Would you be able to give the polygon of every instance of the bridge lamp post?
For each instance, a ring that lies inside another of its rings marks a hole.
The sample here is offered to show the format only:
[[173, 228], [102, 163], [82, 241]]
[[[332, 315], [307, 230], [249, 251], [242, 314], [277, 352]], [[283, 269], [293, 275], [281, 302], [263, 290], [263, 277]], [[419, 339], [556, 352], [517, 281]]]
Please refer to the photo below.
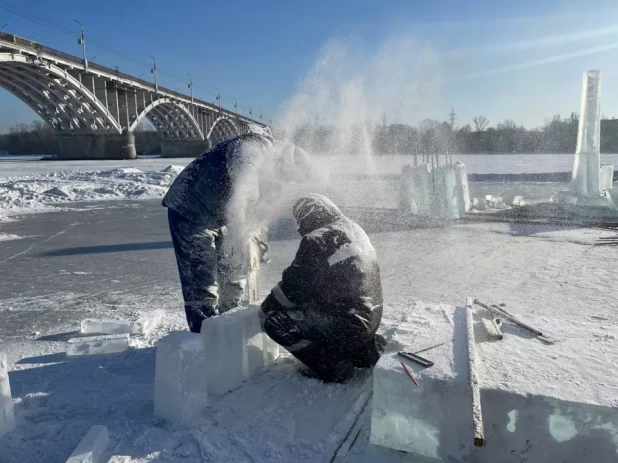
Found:
[[194, 103], [193, 90], [193, 83], [191, 74], [187, 73], [186, 73], [189, 77], [189, 82], [188, 87], [190, 90], [191, 101], [191, 105], [195, 104]]
[[11, 23], [7, 23], [1, 26], [3, 27], [0, 27], [0, 32], [3, 32], [5, 27], [9, 26], [10, 24]]
[[217, 89], [217, 95], [216, 99], [218, 102], [219, 108], [219, 112], [221, 112], [221, 97], [220, 92], [218, 88], [215, 88], [216, 91]]
[[252, 121], [252, 115], [253, 113], [252, 108], [253, 107], [249, 106], [250, 110], [249, 111], [250, 118]]
[[262, 117], [262, 113], [260, 110], [260, 117], [259, 115], [260, 119], [260, 123], [262, 124], [262, 120], [263, 116]]
[[238, 117], [238, 113], [237, 100], [234, 100], [235, 116], [237, 119]]
[[151, 69], [151, 73], [153, 74], [155, 90], [155, 93], [158, 93], [158, 88], [156, 72], [157, 71], [156, 64], [156, 60], [154, 56], [150, 55], [148, 55], [152, 58], [153, 62], [153, 68]]
[[86, 41], [84, 27], [82, 23], [79, 21], [75, 20], [73, 21], [77, 23], [80, 25], [81, 29], [81, 36], [78, 40], [77, 43], [83, 46], [82, 47], [83, 59], [84, 67], [84, 71], [87, 71], [88, 65], [87, 57], [86, 52]]

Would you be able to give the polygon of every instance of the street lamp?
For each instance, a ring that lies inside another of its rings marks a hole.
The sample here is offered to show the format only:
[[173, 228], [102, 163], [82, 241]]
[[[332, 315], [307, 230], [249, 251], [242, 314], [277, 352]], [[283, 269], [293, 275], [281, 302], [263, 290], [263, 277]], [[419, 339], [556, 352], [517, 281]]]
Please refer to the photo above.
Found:
[[238, 112], [237, 101], [235, 98], [234, 103], [235, 113], [236, 119], [238, 116]]
[[155, 93], [158, 93], [158, 88], [156, 72], [157, 71], [156, 64], [156, 60], [154, 56], [150, 55], [148, 55], [152, 58], [153, 62], [153, 69], [152, 67], [151, 72], [153, 75], [154, 79]]
[[10, 23], [8, 23], [4, 24], [1, 28], [0, 26], [0, 31], [1, 33], [4, 29], [4, 28], [10, 25]]
[[191, 103], [192, 105], [194, 104], [193, 91], [193, 83], [191, 74], [187, 73], [186, 73], [189, 77], [190, 80], [189, 81], [188, 87], [190, 90], [191, 99]]
[[253, 107], [249, 106], [250, 110], [249, 111], [250, 118], [252, 121], [252, 115], [253, 113], [252, 108]]
[[98, 55], [96, 55], [90, 59], [90, 61], [91, 63], [95, 61], [94, 60], [98, 58]]
[[219, 112], [221, 112], [221, 99], [220, 92], [218, 88], [215, 88], [215, 91], [216, 89], [218, 93], [216, 99], [218, 102], [219, 108]]
[[259, 115], [260, 119], [260, 123], [262, 124], [262, 116], [263, 118], [262, 113], [260, 110], [260, 117]]
[[139, 75], [138, 78], [138, 79], [142, 77], [144, 74], [145, 73], [143, 73]]
[[85, 36], [84, 27], [82, 23], [80, 21], [74, 20], [74, 22], [78, 23], [81, 27], [81, 36], [78, 40], [77, 43], [83, 46], [82, 47], [84, 68], [85, 72], [86, 71], [88, 67], [88, 63], [86, 55], [86, 40]]

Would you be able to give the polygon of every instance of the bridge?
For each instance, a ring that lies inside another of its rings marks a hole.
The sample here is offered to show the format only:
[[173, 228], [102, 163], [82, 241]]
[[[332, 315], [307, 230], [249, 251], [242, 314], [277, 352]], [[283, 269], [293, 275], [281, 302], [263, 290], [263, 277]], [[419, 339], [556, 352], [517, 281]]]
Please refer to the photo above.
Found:
[[265, 126], [262, 123], [209, 103], [160, 86], [152, 83], [56, 50], [17, 36], [0, 32], [0, 85], [25, 103], [56, 131], [57, 137], [58, 156], [64, 158], [104, 158], [127, 159], [136, 157], [134, 131], [146, 117], [161, 135], [162, 156], [195, 156], [217, 143], [247, 132], [250, 124]]

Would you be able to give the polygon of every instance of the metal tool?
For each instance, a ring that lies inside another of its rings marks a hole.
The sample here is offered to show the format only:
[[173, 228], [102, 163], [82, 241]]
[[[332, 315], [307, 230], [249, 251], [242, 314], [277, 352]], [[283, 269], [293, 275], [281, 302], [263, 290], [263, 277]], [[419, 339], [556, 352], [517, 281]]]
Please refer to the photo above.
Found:
[[488, 305], [482, 302], [475, 298], [474, 304], [478, 305], [489, 311], [494, 313], [515, 324], [537, 335], [540, 340], [549, 344], [557, 343], [557, 340], [547, 336], [542, 332], [521, 321], [514, 316], [507, 312], [503, 309]]
[[415, 354], [407, 352], [398, 352], [398, 355], [406, 359], [414, 362], [422, 366], [427, 368], [431, 367], [435, 364], [429, 360], [426, 359]]

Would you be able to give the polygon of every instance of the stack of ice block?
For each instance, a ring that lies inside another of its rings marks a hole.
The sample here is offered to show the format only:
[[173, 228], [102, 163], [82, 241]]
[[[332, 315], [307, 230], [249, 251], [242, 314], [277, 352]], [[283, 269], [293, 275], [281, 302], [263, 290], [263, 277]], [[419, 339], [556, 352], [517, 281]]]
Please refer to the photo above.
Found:
[[5, 434], [11, 431], [15, 428], [15, 423], [13, 402], [8, 374], [8, 367], [6, 354], [0, 352], [0, 437]]
[[202, 338], [199, 334], [186, 331], [180, 331], [171, 333], [159, 341], [156, 351], [155, 392], [154, 400], [155, 414], [163, 418], [180, 422], [186, 422], [199, 415], [206, 409], [208, 396], [207, 389], [207, 373], [204, 367], [208, 358], [213, 354], [205, 350]]
[[237, 387], [243, 382], [273, 362], [279, 354], [279, 346], [274, 342], [262, 331], [259, 306], [251, 306], [228, 312], [220, 316], [208, 319], [203, 322], [201, 332], [206, 350], [209, 354], [206, 361], [206, 369], [208, 377], [208, 391], [212, 394], [222, 394]]
[[155, 391], [155, 412], [158, 416], [175, 421], [186, 422], [202, 413], [207, 405], [209, 395], [220, 395], [238, 387], [246, 380], [275, 361], [279, 353], [279, 346], [262, 331], [259, 306], [251, 306], [247, 308], [240, 308], [203, 321], [200, 335], [185, 331], [172, 333], [158, 342], [156, 356]]
[[65, 463], [101, 463], [101, 457], [108, 445], [109, 440], [106, 426], [96, 425], [91, 428], [78, 445], [75, 450]]

